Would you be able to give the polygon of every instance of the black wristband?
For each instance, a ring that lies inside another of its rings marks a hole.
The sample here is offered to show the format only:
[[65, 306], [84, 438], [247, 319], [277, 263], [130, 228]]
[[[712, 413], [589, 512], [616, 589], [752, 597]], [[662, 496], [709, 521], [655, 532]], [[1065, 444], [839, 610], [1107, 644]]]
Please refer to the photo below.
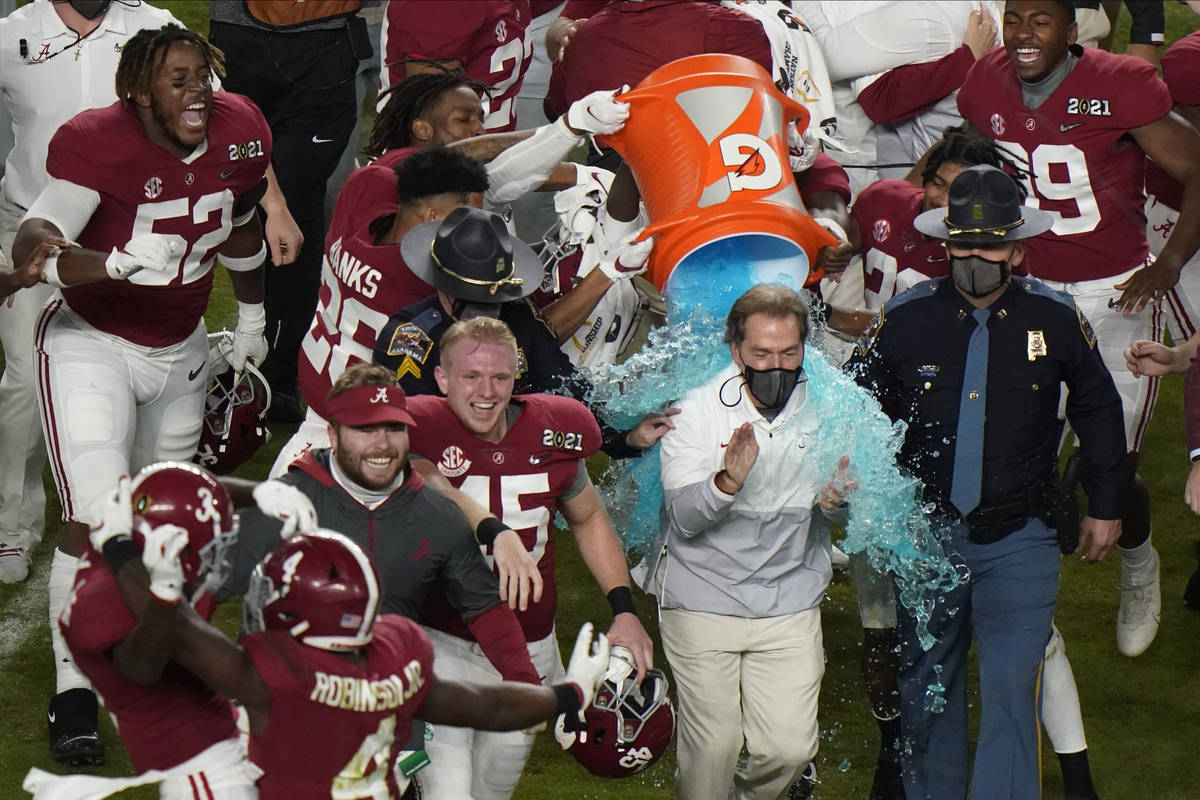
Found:
[[550, 686], [556, 695], [558, 709], [556, 714], [575, 715], [582, 706], [581, 690], [572, 683], [561, 683]]
[[609, 604], [614, 616], [621, 613], [627, 613], [636, 614], [631, 588], [627, 586], [618, 586], [610, 591], [606, 596]]
[[129, 534], [115, 536], [106, 541], [102, 548], [102, 554], [113, 573], [117, 573], [124, 565], [133, 560], [140, 560], [143, 555]]
[[475, 535], [479, 543], [486, 546], [490, 546], [501, 532], [508, 530], [508, 527], [498, 519], [492, 517], [488, 517], [479, 523], [475, 531]]

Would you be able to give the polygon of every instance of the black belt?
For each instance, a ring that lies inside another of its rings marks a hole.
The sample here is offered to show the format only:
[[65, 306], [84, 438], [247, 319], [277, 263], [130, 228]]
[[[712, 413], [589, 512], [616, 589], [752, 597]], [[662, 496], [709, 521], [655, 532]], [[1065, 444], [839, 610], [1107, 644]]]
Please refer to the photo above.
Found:
[[[995, 542], [1024, 527], [1030, 518], [1037, 518], [1058, 531], [1061, 540], [1071, 527], [1065, 523], [1061, 515], [1063, 501], [1056, 476], [1049, 476], [1046, 480], [1005, 496], [988, 498], [982, 501], [978, 507], [965, 516], [959, 513], [948, 500], [939, 500], [934, 502], [939, 513], [949, 518], [961, 521], [968, 526], [970, 540], [982, 544]], [[1061, 542], [1065, 552], [1068, 544]]]

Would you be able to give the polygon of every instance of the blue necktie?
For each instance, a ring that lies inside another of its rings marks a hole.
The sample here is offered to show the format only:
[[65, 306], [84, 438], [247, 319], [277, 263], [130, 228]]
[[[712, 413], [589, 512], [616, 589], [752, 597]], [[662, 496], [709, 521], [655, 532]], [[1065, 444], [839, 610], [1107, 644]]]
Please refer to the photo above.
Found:
[[977, 309], [972, 314], [978, 325], [969, 338], [960, 401], [950, 501], [964, 516], [975, 509], [980, 503], [989, 344], [989, 335], [987, 327], [990, 311], [986, 309]]

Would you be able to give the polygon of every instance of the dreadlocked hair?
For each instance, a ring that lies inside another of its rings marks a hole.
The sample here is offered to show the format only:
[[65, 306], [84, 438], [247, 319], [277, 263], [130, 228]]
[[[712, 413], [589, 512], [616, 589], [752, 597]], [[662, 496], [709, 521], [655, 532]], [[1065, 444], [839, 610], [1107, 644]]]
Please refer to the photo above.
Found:
[[455, 194], [460, 196], [460, 203], [466, 204], [470, 193], [484, 194], [488, 188], [488, 178], [485, 166], [459, 150], [439, 145], [412, 153], [393, 168], [397, 177], [397, 191], [399, 206], [411, 205], [424, 199], [444, 194]]
[[149, 93], [153, 82], [155, 73], [161, 66], [170, 47], [177, 42], [186, 42], [195, 46], [200, 52], [211, 71], [219, 77], [224, 77], [224, 54], [202, 35], [169, 22], [159, 29], [145, 29], [138, 32], [123, 46], [115, 78], [116, 96], [127, 105], [133, 103], [136, 95]]
[[428, 111], [445, 92], [464, 86], [479, 94], [487, 94], [491, 91], [487, 85], [468, 77], [463, 71], [456, 69], [445, 69], [433, 62], [428, 62], [442, 68], [440, 72], [417, 73], [392, 86], [379, 97], [386, 98], [386, 103], [377, 116], [370, 139], [364, 150], [364, 155], [369, 159], [375, 159], [388, 150], [412, 146], [412, 123]]
[[1022, 179], [1027, 176], [1027, 172], [1019, 166], [995, 143], [968, 129], [966, 124], [946, 129], [942, 138], [930, 150], [921, 174], [922, 184], [930, 182], [945, 163], [953, 163], [968, 167], [984, 164], [993, 166], [1001, 169], [1014, 178], [1023, 197], [1028, 193]]

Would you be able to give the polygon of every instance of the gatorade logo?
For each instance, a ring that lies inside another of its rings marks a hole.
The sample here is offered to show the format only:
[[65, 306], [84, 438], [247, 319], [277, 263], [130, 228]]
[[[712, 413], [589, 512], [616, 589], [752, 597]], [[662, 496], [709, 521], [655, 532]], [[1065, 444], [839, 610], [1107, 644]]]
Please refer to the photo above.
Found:
[[727, 177], [731, 192], [746, 190], [769, 190], [779, 185], [783, 176], [783, 170], [778, 156], [774, 150], [767, 142], [756, 136], [745, 133], [734, 133], [724, 137], [718, 142], [723, 163], [728, 168]]

